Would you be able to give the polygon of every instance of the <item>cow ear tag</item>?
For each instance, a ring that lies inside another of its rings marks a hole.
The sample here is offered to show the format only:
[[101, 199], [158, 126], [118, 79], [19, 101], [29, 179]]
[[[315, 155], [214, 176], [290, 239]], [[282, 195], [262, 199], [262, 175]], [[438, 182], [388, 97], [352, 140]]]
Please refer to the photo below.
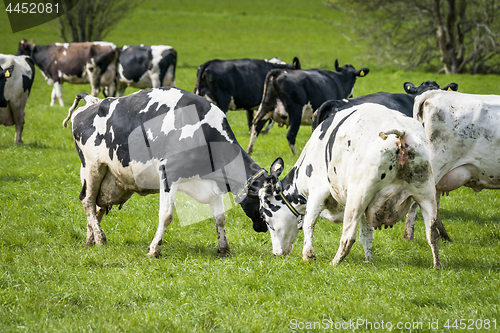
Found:
[[409, 86], [407, 86], [407, 90], [409, 91], [411, 87]]
[[362, 70], [361, 69], [360, 76], [360, 77], [364, 77], [365, 75], [364, 71]]
[[5, 77], [8, 78], [12, 75], [11, 74], [9, 70], [8, 69], [5, 73]]
[[453, 91], [450, 86], [448, 89], [448, 91]]

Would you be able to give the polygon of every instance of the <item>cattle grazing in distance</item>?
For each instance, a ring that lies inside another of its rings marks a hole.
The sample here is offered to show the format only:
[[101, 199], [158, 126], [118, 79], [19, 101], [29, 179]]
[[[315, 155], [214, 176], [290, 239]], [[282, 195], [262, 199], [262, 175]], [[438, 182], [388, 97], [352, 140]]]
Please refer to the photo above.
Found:
[[376, 104], [363, 104], [352, 110], [343, 110], [326, 119], [313, 133], [292, 170], [278, 183], [278, 178], [283, 168], [283, 161], [280, 157], [271, 167], [271, 180], [259, 192], [262, 212], [271, 234], [274, 255], [284, 255], [289, 254], [302, 227], [304, 231], [304, 245], [301, 258], [308, 260], [314, 257], [312, 240], [315, 223], [320, 215], [333, 222], [344, 223], [339, 248], [331, 264], [337, 265], [347, 256], [355, 240], [358, 229], [366, 260], [372, 261], [372, 245], [375, 228], [392, 226], [402, 218], [414, 200], [420, 204], [426, 228], [427, 239], [432, 250], [434, 267], [441, 267], [438, 250], [439, 235], [435, 225], [437, 212], [434, 178], [423, 128], [417, 121]]
[[299, 58], [295, 57], [292, 64], [287, 64], [276, 58], [270, 60], [250, 59], [219, 60], [217, 59], [209, 61], [198, 67], [196, 85], [194, 89], [194, 93], [204, 97], [216, 105], [225, 113], [229, 110], [245, 109], [247, 113], [247, 119], [250, 130], [253, 118], [253, 109], [257, 108], [261, 102], [265, 79], [268, 72], [274, 69], [301, 69]]
[[25, 121], [25, 107], [30, 94], [35, 75], [34, 61], [27, 56], [17, 56], [0, 54], [0, 125], [10, 126], [15, 125], [16, 130], [15, 139], [15, 144], [22, 144], [22, 133]]
[[272, 119], [279, 124], [286, 124], [289, 128], [287, 134], [288, 143], [293, 153], [298, 154], [295, 144], [297, 134], [301, 124], [311, 124], [313, 111], [320, 107], [326, 100], [347, 98], [352, 95], [353, 88], [357, 77], [363, 77], [369, 73], [368, 67], [357, 71], [352, 65], [346, 64], [340, 68], [337, 59], [335, 63], [335, 72], [317, 69], [305, 70], [296, 70], [292, 71], [283, 69], [270, 71], [266, 78], [262, 101], [253, 122], [250, 141], [246, 152], [252, 153], [256, 138], [262, 130], [267, 120]]
[[[406, 94], [400, 93], [388, 93], [382, 92], [361, 96], [338, 100], [329, 100], [322, 104], [313, 114], [312, 127], [313, 130], [324, 120], [336, 112], [342, 110], [366, 103], [380, 104], [392, 110], [398, 111], [409, 117], [413, 117], [413, 110], [414, 98], [426, 91], [431, 90], [437, 90], [442, 88], [434, 81], [429, 80], [424, 82], [418, 87], [414, 86], [414, 84], [410, 82], [405, 82], [403, 86]], [[450, 83], [441, 90], [451, 90], [456, 91], [459, 86], [455, 83]]]
[[[175, 86], [175, 74], [177, 59], [177, 53], [171, 46], [163, 45], [144, 46], [146, 45], [134, 46], [126, 45], [118, 49], [119, 55], [117, 69], [117, 88], [118, 96], [123, 96], [128, 86], [142, 89], [147, 88], [157, 88], [167, 86]], [[100, 58], [87, 65], [87, 69], [91, 71], [89, 75], [90, 80], [95, 82], [96, 86], [100, 80], [100, 76], [103, 71], [98, 69], [106, 68], [108, 63], [106, 58]], [[105, 92], [105, 96], [115, 96], [115, 91]]]
[[[127, 96], [101, 100], [84, 93], [78, 94], [63, 125], [71, 118], [73, 137], [81, 162], [81, 173], [82, 189], [80, 196], [87, 218], [87, 245], [106, 243], [105, 235], [100, 225], [103, 215], [114, 205], [122, 205], [135, 193], [142, 195], [160, 192], [160, 208], [158, 229], [149, 248], [149, 256], [159, 257], [163, 234], [173, 218], [176, 192], [182, 191], [202, 203], [210, 205], [217, 229], [219, 251], [222, 257], [228, 253], [229, 247], [225, 232], [225, 217], [222, 195], [230, 191], [236, 195], [236, 201], [253, 222], [254, 231], [267, 232], [267, 227], [259, 212], [260, 207], [257, 191], [269, 177], [266, 171], [258, 166], [239, 145], [227, 121], [225, 114], [217, 107], [201, 97], [173, 87], [163, 87], [155, 89], [142, 90]], [[85, 100], [85, 105], [75, 110], [81, 98]]]
[[[500, 96], [494, 95], [478, 95], [436, 90], [426, 92], [415, 98], [414, 110], [414, 118], [418, 119], [424, 126], [436, 185], [436, 196], [438, 207], [441, 194], [446, 194], [462, 186], [466, 186], [478, 192], [484, 189], [500, 189], [500, 136], [498, 132], [500, 125]], [[412, 211], [406, 223], [405, 234], [406, 238], [412, 239], [413, 235], [416, 207], [412, 207]]]
[[[44, 76], [47, 83], [53, 86], [50, 105], [53, 106], [57, 97], [61, 106], [64, 106], [62, 95], [62, 86], [63, 82], [82, 84], [90, 83], [86, 68], [87, 63], [105, 54], [116, 54], [112, 52], [117, 48], [115, 44], [107, 42], [62, 43], [58, 43], [47, 45], [41, 45], [30, 43], [24, 38], [19, 44], [16, 55], [26, 55], [30, 56], [41, 71]], [[116, 70], [112, 66], [108, 66], [106, 71], [101, 77], [100, 86], [113, 86], [115, 83], [115, 76]], [[93, 87], [90, 81], [93, 94], [98, 88]], [[111, 91], [116, 88], [110, 88]]]

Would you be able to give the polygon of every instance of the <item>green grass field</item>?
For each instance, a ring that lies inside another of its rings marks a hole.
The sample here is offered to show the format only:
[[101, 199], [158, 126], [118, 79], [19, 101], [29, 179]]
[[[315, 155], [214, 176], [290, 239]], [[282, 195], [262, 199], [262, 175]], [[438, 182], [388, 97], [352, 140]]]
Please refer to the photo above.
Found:
[[[301, 258], [303, 235], [299, 236], [293, 252], [285, 258], [274, 258], [269, 234], [254, 233], [250, 221], [239, 207], [227, 212], [227, 233], [233, 255], [223, 259], [218, 258], [215, 225], [209, 220], [184, 226], [176, 217], [165, 235], [161, 258], [155, 259], [145, 257], [156, 228], [158, 215], [158, 195], [133, 196], [121, 210], [114, 208], [102, 222], [109, 244], [103, 247], [85, 247], [86, 218], [78, 196], [81, 189], [79, 174], [80, 164], [69, 129], [63, 129], [61, 123], [67, 113], [67, 107], [49, 107], [51, 89], [37, 68], [35, 84], [27, 106], [23, 145], [14, 146], [14, 127], [0, 128], [0, 332], [199, 332], [363, 331], [371, 327], [375, 331], [435, 332], [459, 330], [461, 318], [466, 327], [487, 332], [500, 331], [500, 193], [495, 191], [474, 192], [463, 187], [441, 200], [442, 218], [454, 242], [439, 244], [443, 270], [432, 270], [432, 255], [425, 238], [423, 222], [419, 214], [413, 243], [401, 240], [404, 224], [375, 233], [374, 263], [365, 263], [361, 244], [357, 242], [344, 262], [336, 268], [329, 265], [338, 247], [342, 227], [323, 220], [318, 222], [315, 234], [315, 261], [303, 262]], [[455, 81], [463, 93], [500, 94], [498, 76], [441, 75], [416, 71], [407, 73], [391, 64], [380, 63], [372, 57], [369, 48], [341, 28], [349, 19], [325, 8], [321, 1], [301, 0], [272, 2], [264, 1], [175, 1], [147, 0], [105, 39], [118, 44], [169, 44], [178, 51], [177, 86], [190, 91], [194, 89], [196, 69], [203, 62], [214, 59], [279, 57], [288, 62], [298, 55], [304, 68], [333, 68], [334, 60], [372, 69], [370, 74], [355, 84], [355, 96], [381, 91], [401, 92], [405, 80], [418, 84], [430, 78], [442, 85]], [[258, 138], [252, 158], [267, 169], [278, 155], [285, 159], [285, 173], [291, 169], [296, 159], [290, 152], [285, 137], [286, 129], [274, 127], [269, 134]], [[38, 44], [60, 42], [55, 22], [15, 34], [11, 32], [5, 12], [0, 12], [1, 53], [15, 53], [21, 38], [33, 39]], [[246, 148], [249, 138], [244, 112], [229, 112], [229, 121], [241, 145]], [[68, 106], [80, 91], [90, 92], [90, 86], [63, 84], [63, 97]], [[296, 145], [301, 151], [311, 133], [311, 128], [302, 126]], [[356, 331], [351, 324], [363, 321]]]

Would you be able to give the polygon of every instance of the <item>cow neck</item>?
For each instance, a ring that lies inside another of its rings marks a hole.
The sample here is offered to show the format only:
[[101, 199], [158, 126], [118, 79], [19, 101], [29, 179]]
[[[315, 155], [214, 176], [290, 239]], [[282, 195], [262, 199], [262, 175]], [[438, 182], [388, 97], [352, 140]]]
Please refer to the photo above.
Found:
[[281, 181], [276, 184], [276, 191], [278, 195], [278, 200], [281, 200], [296, 217], [297, 219], [298, 228], [301, 229], [303, 224], [303, 214], [301, 214], [297, 208], [298, 205], [305, 205], [307, 201], [305, 197], [301, 194], [299, 192], [295, 184], [297, 169], [295, 166], [290, 173]]
[[[30, 56], [38, 67], [44, 72], [46, 72], [49, 67], [52, 60], [50, 56], [50, 45], [37, 45], [33, 44], [33, 45]], [[35, 51], [35, 47], [37, 48], [36, 53]]]

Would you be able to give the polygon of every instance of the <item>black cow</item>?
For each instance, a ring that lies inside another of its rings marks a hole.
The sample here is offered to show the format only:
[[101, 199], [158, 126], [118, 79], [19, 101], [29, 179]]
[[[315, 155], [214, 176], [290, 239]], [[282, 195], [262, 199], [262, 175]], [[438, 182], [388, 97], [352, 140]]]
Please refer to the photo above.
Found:
[[247, 119], [250, 130], [253, 118], [253, 109], [257, 107], [261, 102], [265, 79], [268, 72], [274, 69], [301, 69], [299, 59], [295, 57], [291, 66], [276, 58], [270, 60], [248, 59], [222, 60], [217, 59], [209, 61], [199, 66], [197, 73], [197, 79], [194, 93], [204, 97], [218, 106], [225, 114], [229, 110], [245, 109], [247, 113]]
[[[163, 45], [144, 46], [146, 45], [134, 46], [126, 45], [117, 49], [119, 53], [117, 71], [116, 75], [118, 96], [123, 96], [127, 87], [129, 86], [137, 88], [157, 88], [165, 86], [175, 86], [175, 72], [177, 60], [177, 53], [171, 46]], [[110, 63], [107, 57], [103, 56], [90, 62], [87, 66], [90, 80], [96, 87], [99, 84], [103, 70]], [[114, 96], [114, 91], [105, 92], [105, 95]]]
[[[106, 239], [100, 225], [103, 215], [114, 205], [123, 205], [135, 192], [143, 195], [160, 192], [160, 209], [158, 229], [149, 248], [149, 256], [159, 256], [162, 239], [165, 229], [173, 219], [176, 191], [183, 191], [200, 202], [210, 205], [216, 224], [219, 242], [219, 252], [223, 256], [230, 250], [225, 233], [225, 218], [222, 194], [229, 192], [236, 193], [236, 200], [253, 222], [254, 229], [259, 232], [267, 231], [267, 227], [259, 212], [258, 190], [270, 176], [251, 159], [239, 145], [227, 121], [225, 114], [217, 107], [201, 97], [173, 87], [164, 87], [155, 89], [143, 90], [127, 96], [102, 100], [83, 93], [78, 95], [63, 124], [64, 127], [71, 116], [73, 136], [81, 162], [81, 178], [83, 187], [80, 196], [87, 218], [87, 245], [106, 243]], [[74, 111], [81, 99], [87, 104]]]
[[357, 77], [362, 77], [368, 74], [369, 68], [364, 68], [357, 71], [352, 65], [346, 64], [340, 68], [337, 59], [335, 65], [336, 72], [316, 69], [306, 70], [274, 70], [269, 72], [266, 78], [262, 101], [253, 122], [250, 141], [247, 152], [251, 154], [256, 139], [268, 119], [273, 119], [276, 123], [289, 125], [287, 139], [292, 152], [297, 155], [295, 144], [297, 134], [301, 124], [310, 124], [313, 111], [326, 101], [332, 99], [340, 99], [350, 97]]
[[[16, 55], [29, 55], [40, 69], [48, 84], [53, 86], [50, 105], [53, 106], [57, 97], [61, 106], [64, 106], [62, 95], [62, 82], [79, 83], [89, 83], [86, 67], [88, 61], [94, 58], [110, 52], [116, 49], [115, 44], [107, 42], [62, 43], [58, 43], [47, 45], [36, 45], [24, 39], [19, 43]], [[101, 79], [100, 85], [105, 86], [114, 86], [116, 70], [109, 66], [106, 72]], [[93, 94], [96, 90], [91, 81]]]
[[[415, 97], [426, 91], [441, 89], [439, 85], [434, 81], [429, 81], [429, 80], [422, 83], [419, 87], [415, 87], [411, 82], [404, 83], [404, 89], [407, 94], [399, 93], [388, 93], [382, 92], [340, 100], [330, 100], [324, 103], [314, 112], [313, 117], [312, 126], [313, 130], [324, 120], [338, 111], [366, 103], [371, 103], [383, 105], [390, 109], [398, 111], [409, 117], [413, 117], [413, 107]], [[456, 91], [459, 86], [455, 83], [450, 83], [441, 90], [451, 90]]]

